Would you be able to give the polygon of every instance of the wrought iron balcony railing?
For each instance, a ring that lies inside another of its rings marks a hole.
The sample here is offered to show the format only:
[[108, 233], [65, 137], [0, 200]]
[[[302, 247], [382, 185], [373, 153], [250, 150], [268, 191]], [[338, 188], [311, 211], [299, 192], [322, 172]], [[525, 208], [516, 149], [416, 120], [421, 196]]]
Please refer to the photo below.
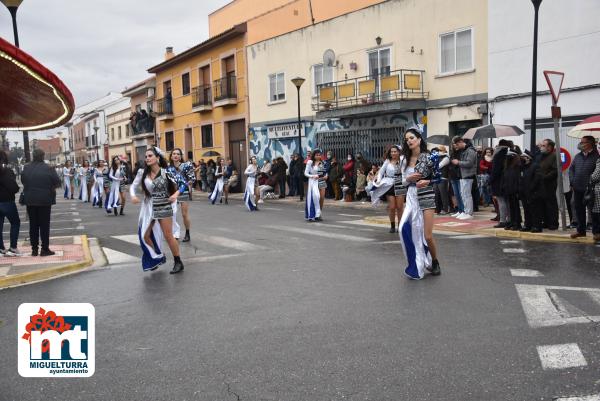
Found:
[[173, 105], [172, 98], [164, 98], [156, 100], [156, 106], [155, 111], [158, 116], [172, 115], [173, 113]]
[[400, 69], [376, 75], [372, 75], [317, 85], [317, 97], [313, 105], [313, 111], [323, 111], [355, 106], [367, 105], [400, 100], [419, 99], [426, 99], [429, 93], [424, 90], [424, 77], [425, 71]]
[[212, 98], [211, 85], [202, 85], [192, 89], [192, 107], [212, 106]]
[[217, 102], [224, 100], [231, 99], [237, 99], [237, 85], [236, 76], [231, 75], [214, 81], [213, 84], [214, 101]]

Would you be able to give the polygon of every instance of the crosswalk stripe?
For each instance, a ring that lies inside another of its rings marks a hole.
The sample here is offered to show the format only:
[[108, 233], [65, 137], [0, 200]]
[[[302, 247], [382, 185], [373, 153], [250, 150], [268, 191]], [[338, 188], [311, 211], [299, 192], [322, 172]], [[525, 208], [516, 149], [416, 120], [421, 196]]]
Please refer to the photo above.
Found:
[[195, 239], [214, 245], [222, 247], [234, 249], [242, 251], [253, 251], [266, 249], [264, 247], [251, 243], [232, 239], [232, 238], [216, 236], [206, 235], [200, 238], [195, 238]]
[[109, 264], [113, 264], [126, 263], [130, 262], [139, 261], [140, 259], [128, 254], [108, 248], [102, 247], [104, 253]]
[[569, 344], [547, 345], [541, 346], [537, 346], [538, 353], [542, 366], [544, 370], [573, 368], [587, 366], [587, 362], [584, 357], [578, 345], [574, 343]]
[[338, 228], [347, 230], [349, 229], [361, 231], [374, 232], [375, 230], [371, 228], [359, 228], [353, 227], [351, 228], [347, 226], [333, 224], [316, 222], [311, 224], [314, 225], [312, 226], [323, 227]]
[[557, 398], [556, 401], [600, 401], [600, 394], [594, 394], [596, 395], [579, 396], [569, 397], [565, 397]]
[[138, 235], [134, 234], [130, 235], [126, 235], [114, 236], [111, 237], [128, 243], [139, 245], [139, 240]]
[[510, 269], [511, 275], [515, 277], [543, 277], [544, 275], [540, 272], [536, 270], [530, 269]]
[[312, 236], [318, 236], [328, 238], [344, 240], [358, 242], [371, 242], [375, 239], [353, 236], [349, 235], [323, 231], [319, 230], [299, 228], [297, 227], [275, 226], [261, 226], [265, 228], [286, 231], [298, 233], [305, 234]]

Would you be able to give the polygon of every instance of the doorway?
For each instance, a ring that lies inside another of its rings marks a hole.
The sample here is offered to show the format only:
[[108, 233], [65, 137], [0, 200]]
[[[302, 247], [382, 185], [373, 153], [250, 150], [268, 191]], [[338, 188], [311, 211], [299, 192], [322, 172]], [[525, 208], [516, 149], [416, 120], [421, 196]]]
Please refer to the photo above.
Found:
[[232, 188], [232, 192], [241, 192], [245, 185], [246, 179], [243, 173], [247, 166], [247, 149], [245, 129], [245, 121], [244, 119], [227, 122], [227, 130], [229, 138], [229, 155], [232, 160], [234, 168], [237, 170], [239, 179], [238, 180], [238, 184]]

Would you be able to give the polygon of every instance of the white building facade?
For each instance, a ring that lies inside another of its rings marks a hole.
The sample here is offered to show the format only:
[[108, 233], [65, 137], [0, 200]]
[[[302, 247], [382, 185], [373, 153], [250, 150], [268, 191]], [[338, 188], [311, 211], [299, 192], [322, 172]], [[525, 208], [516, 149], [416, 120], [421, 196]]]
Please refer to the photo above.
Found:
[[[566, 133], [575, 125], [587, 116], [600, 114], [600, 24], [598, 20], [600, 13], [600, 2], [596, 0], [544, 0], [539, 11], [538, 50], [536, 139], [538, 143], [545, 138], [554, 138], [551, 108], [552, 100], [543, 74], [544, 70], [560, 71], [565, 74], [559, 105], [562, 109], [561, 132], [561, 145], [574, 155], [579, 140], [567, 137]], [[515, 144], [528, 149], [530, 145], [531, 92], [534, 10], [531, 2], [519, 0], [488, 0], [489, 23], [489, 104], [494, 123], [515, 125], [525, 130], [527, 135], [515, 139]]]

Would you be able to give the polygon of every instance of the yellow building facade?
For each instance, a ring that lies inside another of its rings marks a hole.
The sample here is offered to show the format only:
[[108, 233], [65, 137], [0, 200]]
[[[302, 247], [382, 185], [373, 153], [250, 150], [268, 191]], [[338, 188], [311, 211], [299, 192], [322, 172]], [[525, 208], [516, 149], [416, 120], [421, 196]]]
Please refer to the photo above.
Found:
[[163, 62], [149, 69], [149, 73], [156, 74], [156, 100], [154, 109], [157, 134], [161, 148], [169, 153], [175, 148], [181, 148], [185, 158], [195, 161], [231, 157], [237, 169], [244, 169], [247, 164], [247, 147], [246, 138], [248, 114], [245, 49], [246, 25], [240, 24], [179, 54], [174, 54], [169, 47]]

